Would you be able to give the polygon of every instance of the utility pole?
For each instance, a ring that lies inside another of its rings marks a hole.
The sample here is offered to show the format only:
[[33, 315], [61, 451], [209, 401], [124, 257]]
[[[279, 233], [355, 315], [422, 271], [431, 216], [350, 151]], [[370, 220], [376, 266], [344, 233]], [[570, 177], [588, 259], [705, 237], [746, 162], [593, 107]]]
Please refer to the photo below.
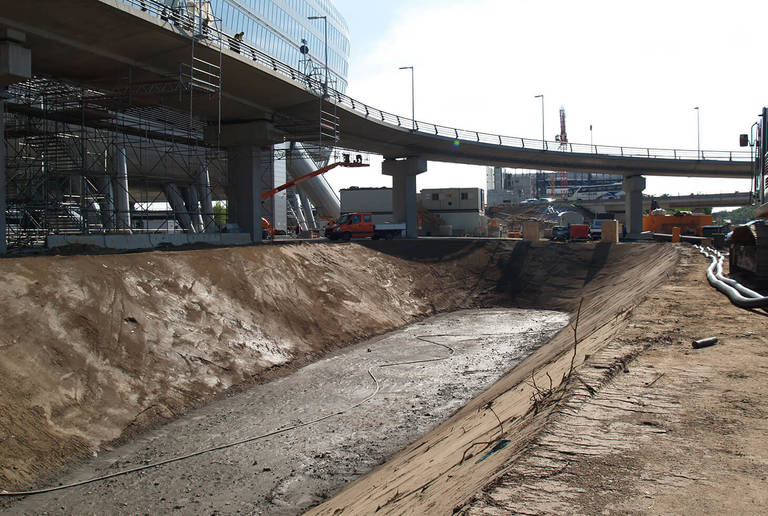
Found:
[[411, 70], [412, 96], [412, 130], [414, 131], [416, 130], [415, 117], [415, 98], [414, 75], [414, 66], [405, 66], [398, 69], [403, 70]]

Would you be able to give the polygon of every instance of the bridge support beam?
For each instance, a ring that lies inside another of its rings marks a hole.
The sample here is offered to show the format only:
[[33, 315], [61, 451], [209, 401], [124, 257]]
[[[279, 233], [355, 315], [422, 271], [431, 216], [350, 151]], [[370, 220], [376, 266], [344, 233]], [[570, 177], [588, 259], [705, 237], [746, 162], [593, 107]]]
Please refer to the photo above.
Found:
[[260, 147], [252, 145], [244, 145], [228, 149], [229, 185], [227, 194], [228, 202], [227, 210], [228, 220], [235, 221], [243, 232], [251, 234], [251, 242], [262, 242], [262, 229], [261, 225], [262, 211], [261, 199], [262, 189], [262, 183], [261, 179], [266, 165], [271, 169], [272, 157], [272, 147]]
[[404, 159], [385, 159], [382, 164], [382, 173], [393, 177], [393, 223], [406, 223], [406, 238], [414, 238], [418, 236], [416, 176], [427, 171], [427, 161], [420, 158], [406, 158]]
[[638, 175], [625, 177], [622, 184], [623, 190], [625, 193], [625, 219], [627, 235], [630, 239], [634, 237], [639, 237], [642, 232], [643, 190], [646, 186], [646, 181], [643, 176]]
[[223, 126], [221, 134], [217, 134], [212, 128], [206, 132], [206, 141], [218, 141], [228, 152], [229, 185], [227, 189], [228, 209], [228, 220], [236, 222], [242, 231], [251, 235], [251, 242], [260, 242], [262, 238], [261, 217], [266, 217], [275, 228], [286, 229], [285, 195], [283, 191], [268, 202], [267, 206], [262, 206], [261, 196], [262, 192], [286, 182], [286, 158], [275, 159], [274, 151], [285, 153], [285, 144], [275, 145], [283, 141], [284, 133], [278, 130], [270, 122], [258, 121], [239, 124], [231, 124]]

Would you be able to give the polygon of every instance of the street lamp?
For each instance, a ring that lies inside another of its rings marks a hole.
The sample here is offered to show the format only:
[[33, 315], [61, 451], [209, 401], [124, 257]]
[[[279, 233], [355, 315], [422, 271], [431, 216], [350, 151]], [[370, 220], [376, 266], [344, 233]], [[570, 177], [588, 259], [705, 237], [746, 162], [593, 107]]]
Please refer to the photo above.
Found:
[[416, 130], [415, 117], [415, 100], [414, 77], [414, 67], [412, 66], [399, 67], [400, 70], [411, 70], [412, 94], [412, 130], [414, 131]]
[[[541, 98], [542, 114], [542, 150], [545, 150], [546, 145], [545, 142], [545, 125], [544, 120], [545, 122], [544, 111], [544, 94], [539, 94], [533, 98]], [[540, 174], [543, 179], [543, 170], [539, 170]], [[537, 182], [537, 190], [538, 188], [538, 180]]]
[[542, 150], [546, 149], [545, 148], [545, 130], [544, 119], [545, 121], [544, 112], [544, 94], [540, 94], [535, 96], [535, 98], [541, 98], [542, 116]]
[[590, 135], [590, 147], [593, 147], [593, 128], [592, 124], [589, 125]]
[[697, 159], [701, 159], [701, 155], [700, 134], [700, 110], [698, 106], [697, 105], [694, 109], [696, 110], [697, 118]]
[[325, 49], [325, 72], [324, 93], [324, 97], [328, 97], [328, 74], [329, 76], [328, 67], [328, 49], [327, 16], [311, 16], [307, 18], [310, 20], [324, 19], [324, 27]]

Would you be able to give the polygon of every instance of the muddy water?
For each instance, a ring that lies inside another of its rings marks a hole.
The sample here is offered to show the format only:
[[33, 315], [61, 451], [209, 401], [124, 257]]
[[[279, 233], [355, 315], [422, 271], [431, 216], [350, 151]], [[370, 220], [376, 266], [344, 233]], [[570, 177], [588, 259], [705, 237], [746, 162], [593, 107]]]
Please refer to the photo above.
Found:
[[9, 512], [106, 513], [154, 514], [161, 513], [201, 513], [294, 514], [316, 504], [440, 423], [549, 339], [567, 323], [567, 316], [560, 312], [511, 309], [460, 311], [439, 316], [356, 345], [312, 364], [286, 377], [209, 405], [124, 446], [105, 453], [60, 482], [66, 483], [112, 473], [236, 441], [248, 442], [143, 471], [52, 493], [27, 498], [9, 508]]

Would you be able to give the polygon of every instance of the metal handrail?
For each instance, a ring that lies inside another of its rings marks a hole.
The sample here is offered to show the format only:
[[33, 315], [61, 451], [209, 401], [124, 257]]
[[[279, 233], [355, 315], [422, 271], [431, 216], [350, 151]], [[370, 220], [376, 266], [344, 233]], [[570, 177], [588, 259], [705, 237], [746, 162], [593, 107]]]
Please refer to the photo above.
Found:
[[[559, 142], [509, 136], [455, 128], [414, 120], [410, 118], [389, 113], [356, 100], [341, 92], [329, 87], [327, 91], [329, 98], [363, 116], [375, 120], [406, 132], [443, 137], [454, 140], [460, 144], [464, 142], [479, 143], [501, 147], [506, 147], [549, 152], [560, 152], [633, 158], [684, 160], [706, 160], [748, 162], [752, 159], [749, 151], [688, 150], [661, 148], [633, 147], [570, 143], [563, 145]], [[321, 95], [323, 91], [323, 82], [313, 78], [286, 64], [279, 61], [244, 41], [239, 41], [239, 53], [291, 80], [311, 92]], [[146, 12], [159, 16], [167, 7], [156, 0], [121, 0], [125, 3], [137, 6], [145, 6]], [[231, 46], [233, 37], [210, 25], [205, 32], [205, 39]], [[198, 27], [193, 27], [191, 37], [202, 34]], [[178, 29], [184, 31], [183, 23]]]

